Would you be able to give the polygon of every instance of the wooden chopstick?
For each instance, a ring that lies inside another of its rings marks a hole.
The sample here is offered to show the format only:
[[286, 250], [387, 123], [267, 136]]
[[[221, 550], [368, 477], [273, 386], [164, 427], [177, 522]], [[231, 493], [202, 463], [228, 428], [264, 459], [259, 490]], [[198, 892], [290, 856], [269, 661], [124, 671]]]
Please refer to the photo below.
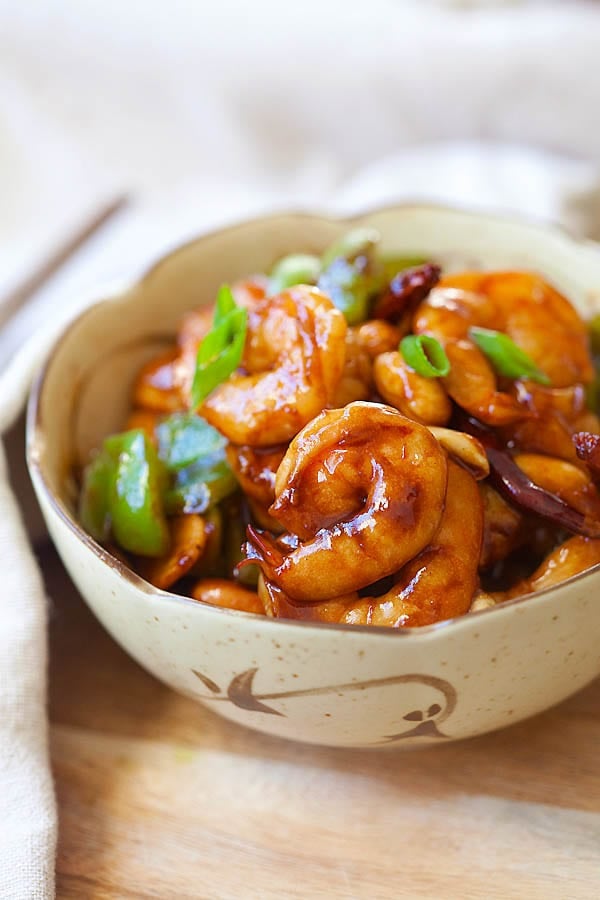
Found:
[[128, 195], [118, 195], [106, 204], [102, 206], [64, 241], [29, 275], [18, 285], [0, 300], [0, 327], [28, 303], [31, 298], [70, 260], [85, 243], [126, 207], [129, 201]]

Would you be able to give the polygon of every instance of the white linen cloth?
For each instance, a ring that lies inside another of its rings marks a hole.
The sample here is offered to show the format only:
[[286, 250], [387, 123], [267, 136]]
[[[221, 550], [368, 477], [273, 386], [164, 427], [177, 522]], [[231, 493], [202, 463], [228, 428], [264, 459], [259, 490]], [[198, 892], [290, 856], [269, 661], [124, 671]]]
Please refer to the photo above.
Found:
[[[90, 244], [0, 335], [0, 433], [5, 433], [22, 408], [32, 373], [63, 318], [95, 297], [97, 283], [139, 271], [152, 257], [197, 231], [277, 207], [301, 206], [349, 212], [363, 205], [403, 198], [443, 200], [565, 222], [580, 233], [599, 234], [596, 167], [575, 157], [600, 155], [600, 137], [588, 124], [600, 98], [600, 84], [593, 77], [600, 41], [600, 12], [582, 3], [557, 4], [549, 17], [544, 5], [472, 13], [395, 0], [369, 0], [368, 4], [309, 0], [278, 15], [281, 4], [227, 0], [207, 5], [175, 0], [168, 4], [47, 0], [41, 5], [0, 2], [0, 296], [109, 190], [126, 187], [141, 195], [141, 201]], [[0, 559], [5, 562], [0, 610], [0, 899], [51, 898], [57, 820], [47, 759], [46, 684], [46, 606], [41, 582], [0, 455]], [[454, 136], [541, 142], [569, 153], [571, 158], [486, 143], [434, 144]]]

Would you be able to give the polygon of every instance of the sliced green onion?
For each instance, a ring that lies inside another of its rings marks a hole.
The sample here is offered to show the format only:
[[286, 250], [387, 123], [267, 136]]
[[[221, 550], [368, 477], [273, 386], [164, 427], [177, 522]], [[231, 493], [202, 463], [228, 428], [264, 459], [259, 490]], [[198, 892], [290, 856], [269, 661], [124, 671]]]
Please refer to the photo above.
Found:
[[373, 228], [362, 227], [354, 229], [332, 244], [322, 255], [321, 262], [323, 270], [337, 259], [342, 258], [352, 262], [358, 257], [371, 254], [380, 239], [379, 233]]
[[197, 408], [210, 393], [236, 370], [241, 361], [244, 349], [247, 327], [247, 310], [237, 306], [229, 288], [224, 286], [219, 290], [212, 329], [201, 342], [198, 352], [191, 394], [193, 407]]
[[514, 379], [524, 378], [545, 385], [551, 385], [551, 380], [534, 362], [527, 353], [517, 346], [508, 335], [498, 331], [476, 327], [470, 327], [469, 336], [490, 361], [498, 374]]
[[227, 317], [227, 316], [237, 308], [233, 294], [229, 285], [223, 284], [218, 291], [213, 324], [216, 325], [221, 324]]
[[399, 349], [407, 364], [416, 372], [424, 377], [430, 378], [445, 377], [450, 372], [450, 362], [441, 344], [434, 338], [428, 335], [408, 335], [400, 341]]
[[298, 284], [316, 284], [321, 268], [321, 263], [318, 257], [310, 254], [291, 254], [280, 259], [272, 269], [269, 281], [269, 295], [275, 295], [288, 288]]

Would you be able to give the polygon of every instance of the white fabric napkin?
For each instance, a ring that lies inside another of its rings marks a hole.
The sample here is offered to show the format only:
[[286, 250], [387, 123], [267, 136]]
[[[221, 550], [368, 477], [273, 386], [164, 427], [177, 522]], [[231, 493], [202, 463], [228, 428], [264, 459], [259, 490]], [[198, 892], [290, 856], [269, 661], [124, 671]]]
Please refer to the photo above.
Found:
[[2, 898], [49, 897], [54, 874], [54, 849], [56, 837], [56, 822], [52, 785], [47, 760], [47, 727], [45, 706], [46, 630], [45, 598], [41, 578], [33, 559], [18, 508], [7, 482], [4, 453], [0, 444], [0, 556], [3, 566], [2, 608], [0, 614], [0, 894]]
[[[0, 295], [51, 248], [55, 242], [115, 187], [134, 187], [143, 198], [96, 239], [0, 333], [0, 434], [4, 434], [21, 411], [32, 375], [63, 319], [97, 296], [99, 283], [137, 274], [153, 257], [198, 231], [275, 208], [300, 206], [349, 212], [369, 204], [403, 198], [440, 200], [565, 222], [580, 233], [600, 234], [596, 169], [573, 157], [600, 152], [600, 139], [590, 126], [589, 110], [599, 107], [600, 83], [591, 79], [598, 53], [598, 14], [569, 1], [550, 19], [531, 10], [495, 10], [467, 20], [461, 11], [440, 10], [436, 5], [383, 0], [351, 5], [339, 0], [308, 0], [277, 19], [278, 3], [210, 3], [196, 17], [192, 0], [143, 4], [109, 0], [104, 4], [48, 0], [36, 12], [33, 5], [0, 2]], [[56, 817], [47, 757], [45, 596], [21, 518], [8, 484], [0, 445], [0, 559], [6, 562], [0, 609], [0, 899], [52, 898]], [[451, 135], [547, 142], [572, 154], [569, 158], [487, 143], [439, 145]]]

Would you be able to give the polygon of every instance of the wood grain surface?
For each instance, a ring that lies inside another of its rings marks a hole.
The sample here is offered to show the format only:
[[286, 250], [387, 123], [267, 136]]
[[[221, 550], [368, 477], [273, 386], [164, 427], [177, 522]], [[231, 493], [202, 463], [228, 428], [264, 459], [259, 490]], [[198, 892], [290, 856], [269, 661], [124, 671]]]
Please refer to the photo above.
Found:
[[165, 687], [129, 659], [96, 622], [73, 589], [52, 549], [41, 556], [51, 598], [51, 744], [59, 807], [58, 898], [206, 898], [210, 900], [304, 898], [434, 898], [438, 900], [480, 898], [570, 900], [600, 897], [600, 680], [560, 706], [528, 722], [482, 738], [415, 751], [338, 751], [288, 743], [240, 728]]

